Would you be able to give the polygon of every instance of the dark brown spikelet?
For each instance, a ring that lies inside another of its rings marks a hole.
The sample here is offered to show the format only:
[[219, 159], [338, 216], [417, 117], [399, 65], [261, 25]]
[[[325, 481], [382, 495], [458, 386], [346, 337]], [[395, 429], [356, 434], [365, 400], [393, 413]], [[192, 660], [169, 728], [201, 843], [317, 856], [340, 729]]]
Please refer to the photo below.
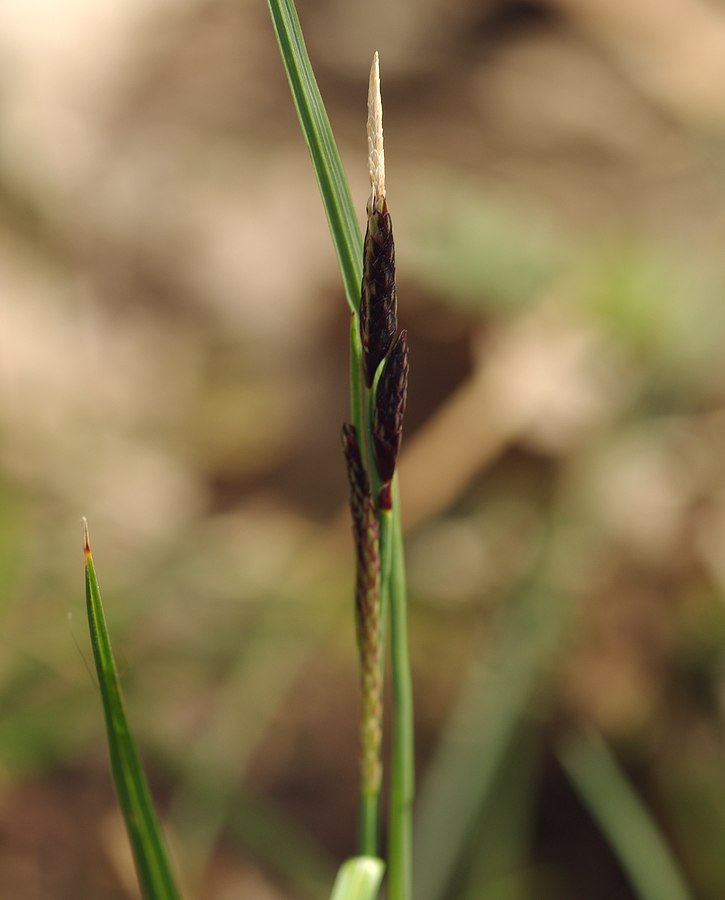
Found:
[[371, 494], [368, 477], [363, 464], [358, 441], [356, 429], [352, 424], [344, 423], [342, 430], [342, 441], [347, 467], [347, 471], [350, 488], [350, 504], [352, 516], [356, 550], [358, 551], [358, 558], [361, 558], [362, 546], [358, 539], [363, 533], [365, 525], [366, 511], [366, 505]]
[[[401, 444], [403, 420], [406, 405], [409, 364], [407, 333], [404, 329], [398, 336], [388, 356], [376, 390], [373, 424], [373, 446], [376, 464], [379, 476], [384, 485], [390, 482], [393, 476]], [[381, 507], [388, 508], [384, 500], [389, 497], [390, 491], [383, 491], [381, 495]]]
[[356, 583], [355, 600], [358, 642], [361, 664], [361, 685], [362, 703], [361, 726], [361, 767], [363, 791], [367, 793], [379, 791], [382, 774], [381, 756], [382, 718], [381, 635], [380, 631], [379, 582], [380, 569], [377, 519], [366, 472], [363, 465], [355, 428], [345, 423], [342, 433], [343, 443], [350, 485], [350, 500], [356, 556]]
[[380, 363], [387, 355], [397, 330], [397, 302], [395, 280], [395, 251], [391, 218], [384, 198], [378, 206], [373, 207], [369, 214], [363, 252], [363, 272], [360, 309], [360, 326], [366, 384], [371, 388], [375, 373]]
[[379, 578], [378, 525], [368, 479], [363, 465], [355, 427], [346, 423], [343, 427], [343, 449], [345, 454], [350, 488], [350, 501], [357, 566], [356, 606], [361, 636], [363, 636], [368, 619], [372, 616], [377, 617], [377, 597]]

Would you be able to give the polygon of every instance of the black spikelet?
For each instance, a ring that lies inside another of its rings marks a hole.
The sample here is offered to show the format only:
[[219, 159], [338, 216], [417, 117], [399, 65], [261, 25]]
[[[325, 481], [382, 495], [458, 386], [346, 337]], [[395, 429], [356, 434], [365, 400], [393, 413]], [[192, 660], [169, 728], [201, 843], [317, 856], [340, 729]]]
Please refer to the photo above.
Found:
[[363, 272], [360, 309], [360, 326], [366, 384], [371, 388], [376, 370], [389, 351], [397, 329], [397, 301], [395, 281], [395, 251], [391, 218], [384, 198], [379, 206], [374, 206], [369, 213], [363, 253]]

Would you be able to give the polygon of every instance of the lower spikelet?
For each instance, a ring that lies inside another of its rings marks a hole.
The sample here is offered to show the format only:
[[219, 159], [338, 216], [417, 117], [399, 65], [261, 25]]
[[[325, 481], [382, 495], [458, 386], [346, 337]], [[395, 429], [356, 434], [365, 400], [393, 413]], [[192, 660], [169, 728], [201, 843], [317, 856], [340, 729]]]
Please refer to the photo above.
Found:
[[362, 461], [355, 427], [345, 423], [342, 434], [350, 488], [350, 500], [356, 556], [356, 579], [355, 602], [358, 643], [361, 667], [362, 712], [361, 717], [361, 776], [363, 793], [374, 794], [379, 790], [381, 781], [382, 701], [380, 604], [380, 568], [377, 518], [368, 480]]

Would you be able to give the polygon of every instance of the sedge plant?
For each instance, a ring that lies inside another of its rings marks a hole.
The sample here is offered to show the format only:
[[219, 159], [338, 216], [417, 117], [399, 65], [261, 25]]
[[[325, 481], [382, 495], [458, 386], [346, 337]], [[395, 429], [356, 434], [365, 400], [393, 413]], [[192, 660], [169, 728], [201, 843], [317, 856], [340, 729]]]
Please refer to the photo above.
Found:
[[[330, 900], [375, 900], [387, 865], [387, 894], [390, 900], [411, 899], [413, 764], [412, 702], [406, 631], [405, 580], [396, 467], [407, 393], [408, 355], [406, 331], [398, 332], [394, 242], [386, 194], [378, 57], [374, 57], [369, 86], [368, 151], [371, 186], [365, 238], [360, 235], [338, 155], [291, 0], [268, 0], [282, 55], [334, 238], [350, 312], [351, 421], [341, 429], [348, 474], [356, 560], [355, 610], [361, 678], [360, 808], [358, 854], [340, 868]], [[497, 701], [480, 716], [481, 692], [475, 685], [452, 722], [450, 745], [442, 749], [438, 779], [432, 778], [418, 833], [426, 864], [419, 873], [416, 896], [442, 897], [476, 816], [485, 807], [539, 667], [540, 648], [526, 637], [527, 629], [516, 626], [500, 651], [507, 664], [506, 690], [497, 691]], [[159, 821], [129, 725], [105, 619], [85, 520], [84, 547], [87, 612], [92, 647], [106, 723], [112, 773], [143, 895], [146, 900], [176, 900], [181, 897]], [[687, 900], [692, 896], [661, 835], [600, 737], [583, 734], [564, 743], [558, 752], [561, 765], [620, 860], [640, 900]], [[386, 634], [388, 628], [394, 701], [387, 853], [380, 848], [382, 697]], [[547, 628], [538, 628], [545, 649], [551, 643]], [[458, 727], [466, 729], [467, 741], [457, 740]], [[446, 837], [442, 841], [439, 822], [447, 821]], [[486, 723], [470, 734], [471, 721]], [[517, 661], [516, 648], [529, 648]], [[553, 604], [547, 603], [549, 621]]]
[[393, 695], [392, 750], [388, 818], [387, 885], [389, 900], [411, 900], [412, 814], [414, 779], [412, 691], [407, 638], [406, 586], [399, 495], [395, 465], [400, 443], [407, 388], [408, 356], [406, 332], [397, 333], [397, 304], [392, 226], [387, 201], [378, 55], [374, 56], [368, 92], [368, 165], [372, 191], [367, 206], [367, 230], [363, 240], [326, 111], [312, 69], [293, 0], [267, 0], [293, 98], [318, 184], [340, 267], [347, 302], [351, 312], [350, 351], [351, 422], [343, 430], [343, 442], [351, 486], [351, 503], [357, 562], [356, 607], [362, 678], [361, 769], [359, 853], [374, 856], [380, 852], [379, 825], [381, 766], [379, 761], [384, 633], [388, 624]]
[[[371, 718], [379, 711], [371, 696], [382, 687], [374, 673], [373, 660], [382, 666], [384, 629], [388, 623], [394, 708], [388, 820], [387, 889], [389, 900], [410, 900], [412, 893], [413, 711], [406, 622], [406, 591], [399, 494], [395, 470], [407, 381], [407, 342], [404, 331], [397, 336], [394, 251], [387, 202], [377, 53], [373, 62], [368, 103], [368, 131], [371, 195], [367, 209], [367, 229], [363, 243], [333, 136], [305, 46], [293, 0], [267, 0], [295, 105], [309, 151], [338, 259], [351, 317], [350, 348], [351, 422], [342, 432], [351, 486], [351, 502], [358, 571], [356, 594], [363, 695], [361, 789], [359, 847], [362, 854], [378, 853], [379, 733]], [[641, 900], [656, 896], [684, 900], [689, 894], [653, 826], [642, 814], [635, 818], [656, 862], [644, 875], [641, 859], [631, 852], [623, 853], [626, 814], [638, 804], [615, 767], [598, 756], [587, 769], [573, 753], [564, 754], [565, 767], [593, 809], [600, 796], [589, 784], [587, 776], [609, 778], [619, 818], [608, 808], [594, 813], [610, 832], [610, 842], [630, 873], [632, 885]], [[511, 672], [514, 690], [502, 689], [493, 700], [494, 714], [485, 720], [494, 726], [489, 736], [485, 727], [474, 743], [487, 757], [505, 756], [509, 741], [502, 738], [522, 719], [527, 684], [535, 682], [539, 656], [555, 643], [558, 617], [530, 648], [529, 635], [514, 627], [523, 654]], [[452, 780], [477, 785], [463, 806], [482, 801], [495, 777], [495, 763], [479, 774], [481, 759], [472, 746], [470, 765], [457, 766]], [[451, 816], [461, 819], [454, 831], [450, 863], [466, 842], [465, 818], [457, 808]], [[442, 897], [448, 877], [443, 877], [428, 896]], [[431, 816], [440, 841], [440, 822], [451, 823], [451, 817]], [[377, 584], [378, 603], [372, 602]], [[650, 891], [655, 882], [660, 893]]]
[[[376, 900], [386, 868], [388, 900], [412, 900], [413, 711], [406, 622], [406, 592], [399, 494], [396, 471], [407, 393], [408, 365], [407, 333], [398, 330], [393, 227], [387, 200], [378, 55], [374, 56], [368, 91], [368, 165], [371, 185], [365, 237], [361, 234], [335, 142], [305, 46], [293, 0], [267, 0], [293, 99], [311, 157], [338, 259], [350, 315], [350, 421], [342, 426], [342, 444], [348, 474], [356, 566], [354, 605], [361, 681], [359, 822], [357, 855], [342, 865], [332, 889], [331, 900]], [[475, 819], [489, 804], [489, 797], [548, 648], [555, 643], [551, 603], [546, 602], [546, 623], [538, 622], [538, 641], [531, 643], [527, 627], [512, 622], [510, 640], [501, 642], [500, 654], [506, 673], [494, 698], [473, 683], [454, 716], [423, 805], [419, 831], [423, 862], [418, 871], [416, 896], [439, 898], [449, 885]], [[146, 900], [176, 900], [181, 897], [126, 714], [84, 522], [86, 593], [89, 628], [107, 728], [112, 774], [129, 837], [142, 894]], [[563, 768], [611, 844], [640, 900], [687, 900], [691, 895], [661, 836], [601, 740], [584, 736], [561, 745], [559, 757]], [[381, 847], [382, 721], [386, 644], [389, 648], [393, 706], [386, 851]], [[439, 822], [447, 822], [443, 838]]]

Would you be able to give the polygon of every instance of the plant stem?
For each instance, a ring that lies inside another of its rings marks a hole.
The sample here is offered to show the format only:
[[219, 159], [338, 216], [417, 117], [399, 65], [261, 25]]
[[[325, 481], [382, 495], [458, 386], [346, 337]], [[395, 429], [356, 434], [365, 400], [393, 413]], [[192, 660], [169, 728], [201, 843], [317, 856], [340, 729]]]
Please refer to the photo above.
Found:
[[362, 856], [379, 856], [379, 815], [380, 793], [369, 794], [361, 791], [360, 797], [358, 845], [358, 853]]
[[412, 875], [412, 809], [415, 786], [414, 763], [414, 729], [412, 683], [408, 650], [406, 586], [398, 485], [396, 476], [393, 483], [394, 500], [392, 513], [388, 513], [392, 518], [390, 576], [388, 584], [390, 620], [391, 660], [394, 711], [389, 820], [388, 873], [388, 900], [410, 900]]
[[361, 452], [366, 462], [368, 458], [367, 439], [362, 437], [367, 434], [367, 427], [363, 411], [364, 400], [363, 399], [361, 373], [362, 359], [362, 349], [359, 332], [358, 315], [354, 312], [351, 317], [350, 340], [349, 376], [350, 380], [350, 407], [351, 421], [361, 439]]

